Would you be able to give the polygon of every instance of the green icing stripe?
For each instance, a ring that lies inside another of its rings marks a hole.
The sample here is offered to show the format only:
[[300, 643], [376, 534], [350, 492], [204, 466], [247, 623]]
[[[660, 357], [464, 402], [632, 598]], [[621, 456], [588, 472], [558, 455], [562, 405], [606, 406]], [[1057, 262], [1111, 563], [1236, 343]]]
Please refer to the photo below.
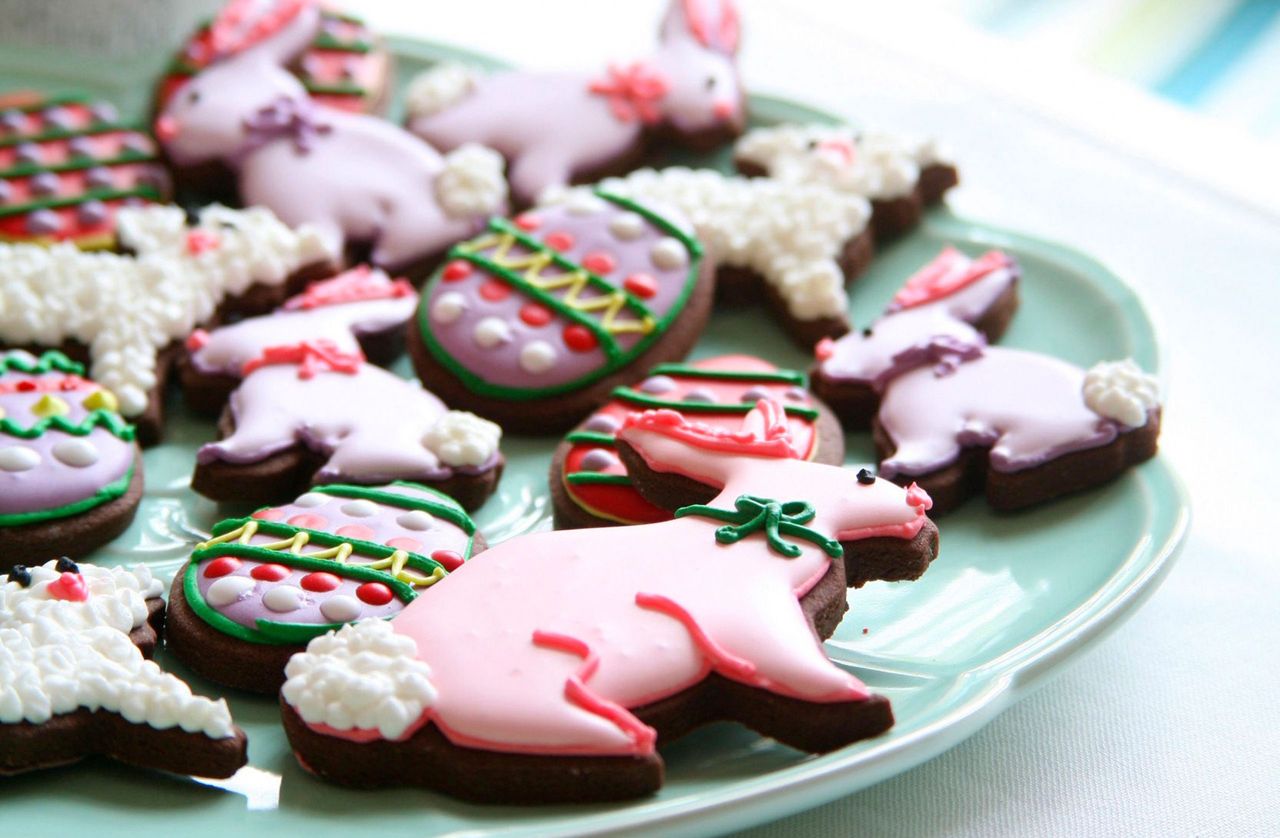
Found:
[[312, 42], [310, 48], [341, 52], [366, 54], [374, 48], [371, 43], [363, 41], [346, 41], [342, 40], [322, 31]]
[[131, 197], [147, 198], [157, 202], [162, 200], [161, 194], [151, 186], [139, 186], [129, 190], [90, 191], [74, 196], [60, 196], [9, 206], [0, 207], [0, 218], [22, 214], [41, 209], [54, 209], [79, 205], [89, 200], [109, 201]]
[[469, 535], [473, 535], [476, 530], [475, 524], [458, 503], [453, 499], [439, 491], [410, 481], [396, 481], [390, 485], [426, 492], [433, 498], [421, 498], [408, 496], [371, 487], [343, 484], [325, 484], [313, 487], [312, 491], [333, 496], [367, 500], [404, 509], [420, 510], [444, 519], [458, 527]]
[[[378, 561], [390, 557], [396, 549], [384, 545], [283, 523], [247, 518], [221, 520], [211, 531], [215, 538], [237, 529], [252, 520], [256, 521], [258, 533], [285, 541], [300, 532], [308, 534], [310, 544], [325, 549], [339, 546], [344, 543], [352, 545], [354, 555]], [[430, 575], [437, 569], [445, 570], [440, 563], [422, 554], [405, 551], [407, 555], [406, 566]], [[238, 544], [234, 541], [216, 544], [193, 551], [193, 557], [217, 557], [221, 548]], [[337, 570], [341, 576], [342, 569], [362, 566], [336, 562], [332, 559], [313, 559]], [[296, 558], [310, 558], [305, 554], [284, 553], [272, 550], [266, 552], [274, 556], [286, 556]], [[365, 571], [390, 578], [390, 574], [380, 570], [372, 570], [366, 567]], [[290, 559], [270, 559], [283, 564], [291, 564]], [[464, 558], [469, 558], [471, 545], [469, 540]], [[238, 545], [263, 549], [257, 545]]]
[[46, 417], [30, 427], [21, 427], [13, 419], [6, 417], [0, 420], [0, 433], [25, 439], [36, 439], [51, 429], [78, 436], [87, 436], [94, 428], [101, 427], [120, 439], [126, 441], [132, 441], [135, 437], [135, 427], [124, 420], [116, 413], [98, 409], [87, 414], [77, 425], [60, 416]]
[[621, 208], [638, 214], [670, 236], [680, 240], [696, 261], [702, 257], [704, 251], [700, 241], [665, 218], [642, 204], [625, 197], [609, 192], [603, 189], [596, 189], [595, 194]]
[[258, 618], [256, 622], [258, 632], [270, 643], [281, 645], [301, 645], [325, 633], [339, 629], [346, 624], [340, 623], [332, 623], [312, 624], [277, 622]]
[[386, 572], [350, 564], [340, 564], [331, 559], [316, 559], [303, 554], [296, 554], [286, 551], [270, 550], [259, 546], [232, 542], [219, 544], [193, 551], [190, 562], [194, 565], [209, 559], [228, 556], [266, 563], [276, 563], [302, 570], [327, 572], [364, 582], [379, 582], [393, 589], [398, 598], [406, 602], [412, 601], [416, 596], [412, 585], [394, 578]]
[[[702, 402], [681, 402], [675, 403], [657, 399], [625, 387], [619, 387], [612, 393], [613, 398], [650, 409], [673, 409], [680, 412], [693, 413], [735, 414], [744, 415], [755, 409], [754, 405], [744, 403], [736, 404], [722, 404]], [[788, 416], [798, 417], [813, 421], [820, 415], [816, 409], [793, 405], [785, 405], [784, 410]]]
[[133, 478], [135, 467], [131, 465], [127, 472], [119, 479], [103, 487], [90, 497], [57, 508], [20, 513], [0, 514], [0, 527], [8, 527], [39, 523], [80, 514], [117, 498], [126, 492]]
[[13, 108], [24, 113], [31, 113], [53, 107], [72, 104], [89, 104], [92, 100], [87, 94], [79, 93], [63, 93], [42, 98], [28, 105], [20, 105]]
[[687, 378], [766, 383], [779, 383], [805, 387], [807, 382], [805, 374], [797, 371], [789, 370], [779, 370], [772, 372], [751, 372], [745, 371], [704, 369], [685, 364], [663, 363], [652, 368], [650, 375], [662, 374]]
[[36, 135], [20, 135], [0, 139], [0, 147], [8, 147], [27, 142], [35, 143], [115, 132], [126, 131], [146, 134], [146, 127], [133, 123], [94, 123], [94, 124], [77, 128], [59, 129], [52, 130]]
[[629, 486], [633, 484], [628, 475], [607, 474], [588, 472], [576, 472], [565, 475], [566, 482], [576, 485], [608, 485]]
[[588, 443], [604, 445], [611, 447], [615, 444], [615, 437], [611, 434], [593, 431], [575, 431], [566, 435], [565, 440], [571, 443]]
[[65, 173], [83, 170], [97, 166], [110, 167], [156, 160], [154, 156], [139, 152], [126, 150], [122, 156], [109, 159], [85, 158], [54, 165], [30, 164], [25, 164], [0, 171], [0, 177], [8, 178], [26, 176], [45, 172], [58, 173]]
[[72, 360], [62, 352], [50, 350], [42, 353], [35, 364], [28, 362], [20, 355], [12, 353], [0, 353], [0, 374], [13, 371], [29, 374], [41, 374], [53, 371], [77, 375], [82, 375], [86, 372], [84, 366]]
[[304, 83], [307, 90], [310, 94], [317, 95], [342, 96], [364, 96], [368, 92], [365, 88], [358, 85], [347, 83], [322, 83], [309, 81]]

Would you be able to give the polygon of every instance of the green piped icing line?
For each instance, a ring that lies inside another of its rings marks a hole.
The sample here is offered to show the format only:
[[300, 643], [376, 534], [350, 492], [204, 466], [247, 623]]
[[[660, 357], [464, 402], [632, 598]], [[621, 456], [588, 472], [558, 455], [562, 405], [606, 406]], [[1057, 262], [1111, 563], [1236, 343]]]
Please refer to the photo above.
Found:
[[81, 364], [72, 360], [62, 352], [50, 350], [42, 353], [34, 364], [26, 360], [20, 355], [16, 353], [0, 353], [0, 374], [14, 371], [32, 375], [53, 372], [58, 372], [77, 375], [84, 375], [85, 367]]
[[53, 107], [74, 104], [88, 104], [92, 102], [92, 98], [86, 94], [77, 92], [57, 94], [40, 98], [30, 104], [15, 106], [11, 109], [26, 113], [31, 113]]
[[715, 540], [720, 544], [731, 545], [755, 533], [764, 533], [771, 550], [787, 558], [796, 558], [802, 553], [797, 545], [787, 542], [784, 535], [808, 541], [816, 545], [832, 558], [843, 557], [843, 548], [840, 542], [804, 525], [813, 520], [816, 514], [813, 505], [805, 501], [781, 501], [750, 495], [741, 495], [736, 500], [734, 510], [726, 510], [706, 505], [693, 505], [682, 507], [675, 512], [676, 519], [691, 516], [704, 517], [727, 523], [715, 530]]
[[[668, 235], [679, 240], [689, 252], [690, 260], [683, 287], [665, 315], [655, 319], [655, 328], [616, 360], [609, 360], [597, 370], [563, 384], [542, 388], [517, 388], [489, 383], [456, 360], [437, 340], [429, 320], [429, 301], [431, 293], [440, 281], [440, 268], [428, 281], [421, 292], [418, 313], [419, 333], [425, 346], [436, 360], [462, 382], [470, 392], [511, 401], [527, 401], [546, 398], [578, 390], [615, 372], [645, 351], [668, 330], [672, 323], [684, 310], [697, 283], [704, 251], [702, 245], [686, 232], [653, 211], [629, 199], [598, 189], [595, 195], [625, 210], [635, 212]], [[466, 258], [465, 243], [450, 250], [450, 258]], [[597, 334], [600, 327], [593, 320], [582, 324]], [[564, 315], [578, 323], [577, 312], [566, 311]], [[630, 297], [628, 291], [609, 285], [610, 290], [621, 290]], [[557, 299], [553, 304], [558, 311], [561, 307]], [[607, 351], [608, 341], [600, 344]], [[572, 266], [587, 273], [581, 266]]]
[[435, 489], [409, 481], [396, 481], [389, 485], [427, 493], [431, 498], [420, 498], [387, 491], [379, 488], [346, 484], [324, 484], [312, 487], [311, 491], [341, 497], [366, 500], [398, 508], [423, 511], [446, 520], [470, 535], [474, 535], [476, 528], [474, 523], [456, 500]]
[[372, 43], [364, 41], [349, 41], [341, 40], [323, 31], [311, 42], [311, 48], [339, 52], [366, 54], [373, 49]]
[[0, 527], [10, 527], [41, 523], [80, 514], [120, 497], [126, 492], [133, 478], [135, 467], [131, 465], [123, 476], [98, 490], [94, 495], [66, 505], [50, 509], [18, 513], [0, 514]]
[[791, 370], [779, 370], [771, 372], [753, 372], [747, 371], [706, 369], [680, 363], [662, 363], [652, 368], [650, 375], [663, 374], [688, 378], [763, 383], [777, 383], [803, 387], [807, 387], [807, 378], [804, 373]]
[[141, 152], [125, 150], [119, 157], [102, 159], [88, 157], [75, 159], [71, 161], [53, 165], [33, 164], [25, 164], [0, 171], [0, 177], [8, 178], [24, 176], [48, 172], [58, 174], [83, 170], [95, 167], [111, 167], [153, 161], [156, 157]]
[[90, 191], [79, 195], [49, 198], [10, 206], [0, 207], [0, 218], [27, 213], [40, 209], [55, 209], [76, 206], [91, 200], [110, 201], [133, 197], [147, 198], [159, 202], [163, 198], [158, 191], [148, 186], [140, 186], [133, 189], [124, 190]]
[[609, 474], [590, 472], [575, 472], [565, 475], [566, 482], [576, 485], [608, 485], [629, 486], [633, 483], [628, 475]]
[[88, 413], [79, 423], [70, 422], [64, 416], [55, 416], [47, 417], [28, 427], [21, 427], [11, 417], [0, 418], [0, 433], [24, 439], [34, 439], [43, 435], [50, 429], [77, 436], [86, 436], [96, 428], [101, 427], [125, 442], [134, 440], [136, 433], [134, 426], [122, 419], [119, 414], [100, 409]]
[[[730, 404], [685, 401], [673, 402], [654, 398], [627, 387], [619, 387], [613, 391], [612, 398], [651, 409], [670, 409], [686, 413], [722, 414], [727, 415], [735, 414], [744, 415], [755, 409], [755, 405], [746, 403]], [[820, 416], [817, 409], [796, 405], [783, 405], [787, 415], [814, 421]]]
[[102, 122], [76, 128], [56, 129], [33, 135], [17, 135], [12, 137], [0, 138], [0, 147], [7, 147], [26, 142], [35, 143], [108, 133], [125, 131], [146, 134], [145, 127], [135, 123], [122, 123]]
[[571, 443], [582, 443], [603, 445], [613, 447], [617, 439], [613, 435], [606, 433], [594, 431], [574, 431], [566, 435], [565, 440]]

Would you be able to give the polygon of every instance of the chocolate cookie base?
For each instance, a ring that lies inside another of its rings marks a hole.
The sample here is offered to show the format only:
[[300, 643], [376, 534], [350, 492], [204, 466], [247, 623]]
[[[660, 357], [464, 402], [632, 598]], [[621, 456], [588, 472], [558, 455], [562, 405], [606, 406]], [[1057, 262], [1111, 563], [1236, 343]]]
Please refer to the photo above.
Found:
[[0, 528], [0, 570], [6, 571], [17, 564], [36, 565], [58, 556], [80, 559], [123, 533], [133, 521], [142, 498], [144, 485], [143, 462], [140, 452], [135, 454], [133, 475], [125, 492], [116, 498], [79, 514], [39, 522]]
[[[869, 430], [879, 408], [881, 395], [869, 381], [857, 379], [842, 379], [827, 375], [819, 362], [810, 371], [811, 390], [831, 406], [846, 430], [855, 431]], [[1018, 282], [1015, 282], [984, 311], [972, 325], [991, 343], [995, 343], [1004, 335], [1019, 304]]]
[[639, 373], [661, 363], [680, 361], [686, 356], [700, 337], [709, 317], [715, 286], [712, 254], [706, 254], [703, 260], [700, 274], [683, 310], [663, 336], [631, 362], [610, 374], [576, 390], [545, 397], [522, 400], [504, 399], [480, 395], [472, 391], [434, 356], [421, 337], [421, 318], [416, 316], [408, 330], [408, 348], [416, 373], [426, 387], [452, 408], [472, 411], [501, 425], [506, 432], [543, 436], [565, 432], [596, 407], [608, 400], [615, 387], [631, 383]]
[[[436, 790], [468, 801], [487, 804], [540, 804], [615, 801], [645, 796], [658, 791], [664, 778], [661, 756], [588, 756], [544, 755], [481, 750], [455, 745], [432, 723], [425, 724], [403, 742], [377, 741], [359, 743], [313, 731], [282, 697], [282, 717], [287, 736], [300, 763], [315, 775], [334, 783], [358, 787], [416, 786]], [[780, 695], [712, 673], [691, 688], [631, 711], [642, 721], [657, 730], [660, 747], [712, 721], [735, 721], [793, 748], [814, 753], [827, 752], [886, 731], [894, 722], [888, 699], [874, 694], [864, 701], [812, 702]], [[826, 575], [799, 601], [818, 638], [831, 635], [846, 607], [844, 564], [833, 561]]]
[[[955, 463], [931, 472], [915, 475], [898, 475], [893, 480], [901, 485], [917, 483], [928, 492], [933, 501], [932, 515], [944, 514], [958, 507], [971, 497], [984, 494], [991, 508], [1001, 511], [1013, 511], [1041, 504], [1071, 494], [1094, 488], [1114, 480], [1130, 467], [1154, 457], [1157, 452], [1161, 414], [1158, 409], [1149, 411], [1147, 423], [1142, 427], [1120, 434], [1109, 444], [1066, 454], [1034, 467], [1014, 472], [997, 471], [989, 466], [989, 449], [984, 447], [965, 447]], [[872, 430], [879, 458], [883, 460], [892, 455], [897, 446], [884, 428], [877, 421]]]

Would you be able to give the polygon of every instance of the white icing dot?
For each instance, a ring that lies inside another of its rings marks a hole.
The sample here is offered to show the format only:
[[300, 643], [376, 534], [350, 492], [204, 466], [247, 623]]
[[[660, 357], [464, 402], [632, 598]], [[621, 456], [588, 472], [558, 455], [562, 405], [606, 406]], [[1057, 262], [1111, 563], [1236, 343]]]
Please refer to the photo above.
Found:
[[509, 324], [500, 318], [491, 316], [484, 318], [478, 322], [474, 330], [473, 338], [477, 345], [486, 349], [494, 348], [511, 340], [511, 330]]
[[355, 620], [360, 616], [363, 609], [361, 604], [356, 598], [345, 595], [336, 595], [324, 601], [320, 607], [321, 614], [332, 622], [350, 622]]
[[263, 604], [272, 611], [279, 613], [294, 611], [300, 607], [302, 600], [302, 591], [297, 587], [290, 585], [279, 585], [270, 589], [262, 598]]
[[25, 471], [36, 467], [41, 461], [40, 455], [34, 450], [28, 447], [15, 445], [0, 449], [0, 470], [11, 472]]
[[672, 270], [685, 266], [687, 262], [687, 255], [683, 244], [677, 239], [670, 237], [664, 237], [654, 244], [650, 252], [650, 258], [655, 266], [664, 270]]
[[310, 508], [323, 505], [330, 500], [329, 496], [321, 493], [309, 492], [294, 500], [294, 505], [306, 508]]
[[224, 576], [213, 582], [207, 590], [205, 598], [208, 603], [215, 607], [222, 607], [232, 604], [253, 588], [256, 583], [252, 578], [245, 576]]
[[523, 347], [520, 354], [520, 365], [527, 372], [536, 374], [546, 372], [554, 366], [557, 353], [553, 346], [546, 341], [536, 340], [530, 342]]
[[70, 439], [61, 441], [54, 445], [52, 452], [55, 458], [66, 465], [79, 468], [84, 468], [92, 465], [98, 461], [99, 454], [95, 446], [86, 439]]
[[635, 240], [644, 234], [646, 227], [646, 223], [642, 216], [633, 212], [625, 212], [614, 218], [609, 225], [610, 232], [618, 239], [626, 241]]
[[431, 314], [433, 321], [445, 325], [450, 324], [458, 320], [467, 308], [466, 298], [460, 293], [451, 291], [440, 295], [433, 304]]
[[421, 510], [412, 510], [399, 515], [395, 522], [401, 527], [408, 530], [420, 531], [430, 529], [433, 524], [433, 519], [431, 515]]
[[377, 513], [378, 509], [377, 505], [368, 500], [362, 499], [358, 499], [343, 504], [340, 509], [344, 514], [354, 517], [366, 517], [371, 516]]
[[583, 216], [596, 214], [604, 210], [608, 205], [601, 199], [589, 193], [574, 193], [566, 204], [567, 211], [573, 215]]

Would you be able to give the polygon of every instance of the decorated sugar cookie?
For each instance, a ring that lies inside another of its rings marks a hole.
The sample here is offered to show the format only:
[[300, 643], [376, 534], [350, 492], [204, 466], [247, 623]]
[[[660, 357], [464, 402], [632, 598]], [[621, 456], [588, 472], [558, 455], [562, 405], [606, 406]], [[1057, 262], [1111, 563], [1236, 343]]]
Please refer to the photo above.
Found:
[[176, 574], [170, 598], [167, 644], [191, 669], [216, 682], [251, 691], [274, 693], [283, 684], [285, 664], [308, 640], [345, 624], [366, 619], [391, 619], [485, 546], [458, 502], [425, 487], [406, 482], [377, 487], [332, 484], [316, 487], [286, 506], [260, 509], [250, 517], [224, 520], [214, 527], [211, 538], [196, 547], [189, 562]]
[[84, 368], [57, 351], [47, 351], [39, 357], [18, 349], [0, 353], [0, 568], [39, 561], [52, 553], [80, 557], [124, 532], [133, 519], [142, 496], [143, 468], [133, 426], [121, 418], [114, 393], [84, 377]]
[[868, 331], [819, 346], [814, 385], [838, 413], [858, 424], [872, 412], [881, 475], [901, 483], [919, 483], [934, 497], [936, 512], [951, 510], [973, 494], [983, 493], [996, 509], [1018, 509], [1104, 483], [1155, 454], [1161, 416], [1156, 380], [1129, 361], [1101, 363], [1087, 370], [1042, 353], [988, 346], [986, 336], [999, 336], [1013, 313], [1018, 266], [1002, 253], [991, 252], [973, 260], [949, 249], [906, 283], [885, 315]]
[[[319, 104], [341, 110], [355, 112], [377, 112], [386, 102], [392, 60], [378, 38], [358, 16], [323, 7], [318, 32], [292, 68], [304, 85], [309, 96]], [[218, 30], [206, 22], [189, 39], [172, 61], [157, 91], [156, 109], [160, 110], [185, 81], [219, 58], [227, 47], [227, 13], [220, 17], [224, 29]], [[227, 11], [236, 13], [233, 20], [268, 21], [291, 5], [290, 0], [273, 0], [267, 3], [234, 0], [227, 4]]]
[[872, 225], [877, 238], [884, 239], [904, 233], [918, 224], [924, 208], [941, 200], [946, 191], [958, 183], [958, 172], [948, 153], [937, 142], [877, 131], [861, 131], [845, 126], [783, 124], [751, 130], [734, 145], [734, 161], [745, 174], [761, 175], [785, 182], [815, 184], [864, 197], [872, 202]]
[[158, 161], [155, 143], [143, 127], [121, 121], [113, 104], [79, 95], [45, 96], [29, 92], [0, 94], [0, 241], [48, 244], [63, 242], [90, 249], [116, 247], [116, 214], [123, 206], [164, 201], [169, 195], [168, 175]]
[[116, 218], [122, 243], [131, 254], [84, 253], [69, 245], [0, 244], [0, 346], [66, 348], [86, 361], [92, 377], [116, 396], [120, 413], [138, 426], [143, 443], [156, 442], [162, 426], [164, 385], [176, 350], [196, 326], [203, 325], [221, 311], [252, 312], [266, 301], [268, 309], [281, 300], [290, 286], [311, 276], [331, 274], [331, 263], [317, 233], [309, 228], [290, 229], [265, 209], [232, 210], [215, 205], [202, 209], [196, 226], [188, 226], [184, 210], [171, 206], [122, 209]]
[[402, 348], [404, 328], [417, 308], [417, 293], [405, 279], [391, 279], [384, 272], [361, 265], [329, 279], [312, 283], [305, 291], [289, 299], [273, 313], [244, 319], [212, 330], [197, 329], [186, 341], [187, 355], [181, 367], [181, 378], [187, 402], [204, 411], [217, 413], [243, 377], [243, 367], [271, 346], [311, 340], [325, 343], [345, 353], [361, 352], [381, 363], [390, 363]]
[[200, 447], [191, 487], [211, 499], [244, 503], [271, 503], [300, 493], [314, 483], [380, 484], [402, 479], [425, 483], [457, 499], [467, 510], [476, 508], [494, 491], [505, 461], [499, 449], [501, 428], [471, 413], [447, 409], [442, 401], [422, 386], [366, 362], [360, 352], [347, 353], [327, 341], [319, 340], [263, 348], [257, 357], [242, 366], [243, 381], [232, 394], [220, 425], [223, 438]]
[[71, 764], [90, 756], [102, 756], [139, 767], [216, 778], [229, 777], [246, 763], [246, 738], [232, 722], [226, 703], [193, 695], [189, 686], [148, 659], [157, 644], [157, 629], [164, 621], [163, 585], [143, 565], [131, 570], [74, 563], [66, 559], [12, 568], [0, 583], [0, 777]]
[[430, 279], [423, 292], [417, 325], [410, 333], [410, 350], [419, 376], [448, 402], [495, 419], [507, 429], [543, 433], [567, 427], [606, 398], [613, 387], [635, 378], [632, 370], [682, 358], [699, 336], [708, 315], [714, 282], [701, 245], [689, 232], [684, 218], [606, 193], [579, 192], [564, 202], [529, 211], [510, 220], [492, 219], [485, 234], [454, 247], [445, 265]]
[[617, 452], [616, 437], [628, 415], [650, 409], [670, 409], [714, 427], [735, 429], [760, 398], [770, 398], [783, 405], [794, 446], [804, 459], [834, 465], [843, 462], [843, 434], [834, 416], [808, 392], [804, 374], [778, 368], [764, 360], [744, 355], [727, 355], [691, 364], [662, 364], [650, 371], [649, 375], [630, 386], [616, 388], [609, 400], [570, 432], [553, 454], [550, 482], [557, 528], [604, 525], [651, 523], [670, 519], [674, 508], [713, 497], [717, 490], [705, 486], [705, 495], [680, 493], [664, 506], [655, 505], [637, 491]]
[[910, 566], [918, 576], [937, 552], [937, 531], [925, 515], [930, 503], [924, 492], [797, 458], [781, 406], [764, 400], [737, 431], [706, 426], [664, 409], [628, 416], [619, 438], [652, 468], [723, 487], [710, 504], [683, 507], [675, 520], [640, 526], [539, 533], [513, 538], [465, 564], [389, 622], [367, 620], [317, 638], [289, 662], [281, 695], [285, 729], [302, 766], [326, 780], [362, 786], [417, 785], [476, 801], [511, 803], [623, 799], [652, 793], [661, 785], [662, 763], [655, 746], [715, 719], [737, 720], [796, 748], [820, 753], [884, 731], [893, 723], [888, 701], [825, 658], [819, 638], [831, 634], [844, 608], [845, 569], [869, 562], [884, 568]]
[[[726, 175], [714, 170], [673, 167], [660, 170], [640, 169], [623, 177], [604, 179], [598, 187], [611, 194], [678, 210], [689, 220], [717, 268], [717, 300], [733, 304], [763, 300], [790, 336], [807, 349], [823, 337], [838, 336], [848, 330], [846, 281], [867, 267], [874, 247], [868, 223], [872, 208], [864, 197], [818, 184]], [[546, 194], [545, 205], [576, 199], [587, 190], [581, 187]]]
[[174, 90], [156, 121], [155, 132], [179, 178], [213, 162], [234, 170], [240, 200], [244, 205], [268, 207], [289, 226], [312, 225], [320, 234], [332, 259], [342, 258], [348, 246], [368, 246], [372, 263], [393, 272], [419, 276], [453, 243], [477, 232], [489, 215], [506, 211], [506, 187], [500, 155], [477, 145], [464, 145], [443, 156], [410, 133], [378, 117], [330, 108], [316, 102], [286, 66], [312, 45], [323, 22], [318, 4], [303, 0], [276, 3], [272, 12], [257, 18], [241, 14], [242, 4], [228, 5], [210, 27], [218, 36], [217, 58]]

